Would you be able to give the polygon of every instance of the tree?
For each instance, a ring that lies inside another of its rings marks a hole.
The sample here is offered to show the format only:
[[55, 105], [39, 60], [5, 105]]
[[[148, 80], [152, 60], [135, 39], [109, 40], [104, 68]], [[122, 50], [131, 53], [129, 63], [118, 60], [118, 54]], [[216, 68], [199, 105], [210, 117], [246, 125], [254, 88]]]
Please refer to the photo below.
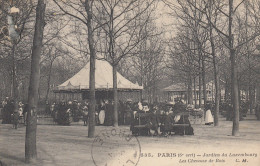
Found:
[[[45, 99], [44, 100], [46, 104], [47, 100], [48, 102], [50, 89], [52, 73], [53, 69], [53, 65], [56, 59], [61, 56], [68, 53], [66, 52], [68, 51], [63, 50], [61, 45], [54, 45], [56, 44], [52, 42], [46, 46], [47, 50], [47, 52], [45, 56], [44, 57], [43, 62], [42, 60], [41, 64], [46, 63], [48, 64], [44, 64], [49, 66], [47, 67], [46, 68], [48, 69], [47, 74], [45, 73], [47, 75], [47, 87], [45, 86], [43, 86], [46, 91]], [[41, 70], [42, 72], [40, 73], [43, 73], [44, 69], [43, 71]]]
[[126, 63], [128, 64], [129, 68], [135, 77], [135, 81], [139, 83], [139, 84], [143, 86], [142, 98], [148, 99], [148, 102], [151, 103], [158, 101], [157, 96], [160, 88], [159, 83], [162, 79], [164, 75], [164, 57], [165, 59], [164, 52], [164, 43], [162, 39], [162, 32], [155, 25], [152, 19], [146, 24], [144, 30], [138, 35], [148, 36], [143, 41], [139, 43], [135, 50], [135, 55], [127, 58]]
[[169, 42], [170, 53], [169, 60], [166, 66], [175, 72], [171, 73], [173, 74], [176, 80], [180, 81], [185, 83], [187, 88], [187, 98], [188, 104], [193, 104], [192, 85], [192, 78], [197, 76], [199, 73], [198, 58], [197, 54], [195, 54], [194, 41], [192, 41], [192, 37], [190, 31], [190, 29], [186, 27], [185, 28], [181, 27], [183, 28], [179, 29], [178, 34], [171, 40], [175, 42]]
[[[3, 1], [0, 7], [1, 12], [0, 14], [1, 18], [7, 18], [7, 23], [8, 24], [4, 24], [6, 21], [2, 21], [3, 25], [1, 27], [2, 34], [4, 34], [4, 37], [0, 39], [1, 45], [4, 50], [1, 54], [6, 60], [10, 57], [10, 62], [8, 65], [12, 68], [8, 69], [8, 74], [11, 78], [10, 84], [9, 84], [11, 91], [10, 95], [13, 99], [15, 104], [15, 109], [18, 109], [19, 89], [21, 84], [25, 82], [19, 75], [21, 72], [20, 67], [25, 65], [21, 65], [23, 61], [27, 61], [28, 55], [28, 51], [27, 51], [29, 44], [30, 46], [28, 36], [30, 36], [29, 32], [31, 29], [28, 25], [32, 22], [31, 17], [33, 9], [33, 4], [31, 0], [24, 1], [20, 0], [15, 1], [11, 0], [12, 1]], [[8, 89], [7, 87], [4, 91]]]
[[[212, 4], [212, 1], [209, 1], [207, 7], [208, 5], [207, 9], [206, 7], [204, 8], [207, 13], [208, 17], [207, 16], [208, 24], [205, 28], [208, 30], [208, 33], [211, 50], [212, 60], [214, 73], [215, 91], [215, 102], [214, 121], [214, 126], [218, 126], [219, 124], [219, 114], [220, 96], [220, 87], [219, 80], [220, 82], [219, 73], [218, 60], [216, 54], [216, 47], [215, 45], [216, 35], [214, 35], [213, 28], [210, 22], [212, 22], [216, 23], [219, 14]], [[204, 6], [200, 7], [203, 8]], [[198, 20], [197, 20], [198, 22], [200, 21]], [[196, 8], [195, 10], [197, 10]], [[198, 12], [200, 12], [199, 10]]]
[[34, 161], [37, 157], [36, 140], [37, 118], [38, 93], [40, 78], [40, 62], [42, 47], [43, 35], [45, 23], [45, 10], [46, 4], [45, 6], [44, 0], [38, 0], [38, 2], [36, 10], [36, 19], [34, 36], [33, 40], [33, 44], [31, 60], [31, 71], [29, 87], [28, 103], [27, 124], [26, 129], [25, 150], [25, 159], [26, 163], [29, 163]]
[[94, 45], [94, 38], [93, 33], [92, 26], [93, 10], [91, 10], [91, 5], [93, 2], [86, 0], [85, 3], [85, 8], [88, 16], [87, 17], [88, 38], [88, 42], [90, 53], [90, 84], [89, 82], [90, 88], [90, 110], [89, 114], [90, 118], [88, 134], [88, 137], [94, 137], [95, 127], [95, 67], [96, 51]]
[[105, 54], [104, 58], [109, 61], [113, 67], [113, 79], [114, 113], [114, 126], [117, 127], [118, 125], [118, 101], [117, 78], [118, 64], [125, 56], [130, 55], [137, 45], [148, 36], [138, 36], [138, 33], [140, 33], [149, 17], [149, 16], [144, 20], [140, 23], [135, 20], [145, 13], [150, 7], [153, 4], [154, 0], [149, 1], [145, 2], [138, 0], [123, 1], [121, 0], [111, 0], [105, 1], [99, 0], [99, 5], [97, 5], [97, 9], [102, 15], [101, 17], [98, 15], [95, 16], [95, 20], [100, 27], [102, 28], [103, 32], [103, 36], [105, 40], [102, 52]]
[[[198, 80], [199, 94], [199, 107], [202, 107], [201, 87], [203, 87], [203, 91], [204, 103], [208, 102], [207, 101], [206, 76], [206, 70], [208, 66], [206, 62], [210, 59], [205, 52], [207, 48], [208, 33], [206, 28], [203, 28], [200, 24], [200, 20], [204, 20], [204, 14], [199, 12], [193, 5], [198, 6], [197, 3], [200, 4], [200, 1], [177, 1], [177, 3], [173, 3], [165, 0], [164, 2], [173, 12], [169, 14], [174, 17], [178, 20], [179, 24], [178, 31], [181, 36], [177, 39], [183, 42], [181, 42], [184, 47], [182, 46], [183, 54], [188, 53], [191, 59], [187, 65], [186, 69], [190, 69], [190, 72], [187, 73], [188, 97], [188, 103], [191, 104], [193, 103], [192, 94], [192, 78], [194, 81], [194, 85], [196, 82], [196, 77], [199, 76]], [[183, 36], [186, 39], [182, 39]], [[196, 60], [197, 64], [194, 64]], [[191, 3], [194, 5], [189, 4]], [[182, 41], [185, 40], [185, 42]]]
[[[235, 14], [238, 10], [238, 9], [245, 1], [246, 0], [241, 0], [234, 8], [234, 2], [233, 0], [229, 0], [228, 2], [228, 6], [227, 8], [228, 12], [226, 12], [224, 8], [225, 4], [220, 2], [221, 1], [211, 1], [211, 5], [212, 5], [221, 13], [222, 17], [221, 18], [221, 22], [225, 18], [228, 23], [227, 27], [223, 28], [218, 26], [220, 25], [216, 22], [211, 22], [213, 21], [208, 18], [210, 18], [208, 14], [205, 10], [200, 9], [193, 5], [197, 10], [206, 15], [206, 17], [210, 24], [223, 40], [223, 44], [226, 46], [229, 51], [230, 63], [231, 69], [230, 67], [232, 94], [232, 98], [233, 111], [234, 115], [233, 122], [232, 135], [234, 136], [238, 136], [239, 134], [239, 94], [237, 70], [237, 52], [239, 48], [248, 42], [252, 40], [258, 36], [259, 34], [257, 31], [249, 37], [244, 41], [240, 41], [236, 43], [235, 37], [238, 35], [234, 33], [234, 27], [236, 27], [235, 20], [236, 19]], [[208, 25], [208, 22], [204, 22], [202, 19], [200, 23], [204, 25]], [[205, 0], [204, 4], [205, 4], [209, 5]]]
[[[59, 1], [53, 0], [53, 1], [59, 8], [63, 13], [81, 22], [87, 29], [87, 34], [90, 59], [90, 71], [89, 75], [90, 79], [89, 85], [90, 93], [90, 101], [89, 118], [88, 133], [88, 137], [90, 138], [94, 137], [95, 129], [95, 107], [96, 103], [95, 98], [95, 62], [96, 56], [95, 39], [94, 32], [100, 27], [93, 25], [93, 18], [94, 12], [93, 10], [94, 0], [89, 0], [73, 2], [68, 1]], [[86, 50], [82, 50], [80, 51], [89, 52]], [[78, 14], [73, 14], [76, 13]]]

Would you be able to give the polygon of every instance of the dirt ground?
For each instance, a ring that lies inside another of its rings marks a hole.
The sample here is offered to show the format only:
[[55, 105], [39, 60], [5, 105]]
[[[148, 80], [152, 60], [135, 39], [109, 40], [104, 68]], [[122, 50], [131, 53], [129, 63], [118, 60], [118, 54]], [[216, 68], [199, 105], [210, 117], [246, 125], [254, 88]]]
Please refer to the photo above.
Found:
[[[50, 166], [55, 165], [59, 166], [84, 165], [90, 166], [99, 165], [113, 165], [111, 166], [122, 165], [128, 166], [136, 165], [140, 166], [147, 165], [163, 166], [174, 165], [182, 165], [186, 166], [195, 165], [213, 165], [245, 165], [260, 166], [260, 122], [249, 117], [245, 120], [240, 122], [240, 137], [235, 137], [231, 136], [232, 126], [232, 122], [226, 121], [222, 118], [218, 127], [204, 125], [203, 123], [192, 124], [195, 136], [176, 136], [162, 137], [158, 136], [154, 137], [143, 137], [145, 136], [133, 137], [130, 135], [129, 126], [121, 126], [118, 128], [101, 126], [97, 126], [95, 132], [98, 137], [92, 138], [87, 137], [88, 128], [81, 122], [73, 124], [70, 126], [58, 126], [53, 124], [37, 126], [37, 152], [38, 158], [37, 162], [29, 165], [45, 165]], [[21, 125], [17, 130], [13, 129], [12, 125], [4, 124], [0, 124], [0, 160], [3, 165], [25, 165], [24, 160], [25, 126]]]

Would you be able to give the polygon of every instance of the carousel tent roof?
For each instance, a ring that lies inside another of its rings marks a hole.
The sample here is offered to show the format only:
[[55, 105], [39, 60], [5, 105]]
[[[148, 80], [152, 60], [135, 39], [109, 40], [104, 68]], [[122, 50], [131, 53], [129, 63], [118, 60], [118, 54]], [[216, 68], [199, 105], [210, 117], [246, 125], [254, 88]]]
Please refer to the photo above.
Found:
[[[57, 87], [56, 92], [59, 91], [66, 91], [89, 90], [89, 79], [90, 63], [88, 62], [79, 72], [63, 83]], [[96, 90], [103, 90], [112, 89], [113, 87], [113, 77], [112, 72], [113, 74], [113, 69], [111, 65], [107, 61], [103, 60], [96, 60], [95, 81], [95, 86]], [[119, 73], [117, 71], [117, 84], [118, 90], [139, 90], [143, 89], [143, 87], [133, 83], [124, 77]]]

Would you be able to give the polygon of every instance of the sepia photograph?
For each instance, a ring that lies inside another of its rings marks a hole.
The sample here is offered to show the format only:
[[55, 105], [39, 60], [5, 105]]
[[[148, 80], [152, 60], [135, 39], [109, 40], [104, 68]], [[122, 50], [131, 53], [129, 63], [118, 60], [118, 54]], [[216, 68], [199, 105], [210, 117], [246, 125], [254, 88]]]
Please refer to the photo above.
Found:
[[0, 0], [0, 166], [206, 166], [260, 166], [260, 0]]

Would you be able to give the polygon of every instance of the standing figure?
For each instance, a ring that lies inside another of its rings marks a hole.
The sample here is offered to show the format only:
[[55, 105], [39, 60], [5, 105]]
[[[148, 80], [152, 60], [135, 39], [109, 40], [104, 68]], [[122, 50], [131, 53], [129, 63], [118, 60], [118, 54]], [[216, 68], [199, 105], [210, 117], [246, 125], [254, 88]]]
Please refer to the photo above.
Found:
[[138, 111], [142, 111], [143, 109], [142, 103], [139, 101], [138, 104]]
[[7, 122], [7, 114], [8, 114], [7, 110], [7, 106], [6, 106], [9, 100], [9, 99], [7, 96], [3, 102], [2, 101], [2, 106], [3, 108], [1, 113], [2, 115], [2, 124], [6, 124]]
[[13, 100], [9, 100], [8, 96], [7, 98], [6, 96], [6, 104], [4, 105], [3, 112], [2, 111], [3, 117], [2, 124], [10, 124], [12, 123], [12, 119], [11, 115], [13, 114], [14, 108], [14, 102]]
[[45, 113], [46, 115], [50, 115], [51, 113], [51, 108], [48, 101], [46, 101], [45, 109]]
[[13, 128], [17, 129], [19, 121], [19, 116], [20, 118], [18, 110], [14, 110], [14, 113], [12, 114]]
[[103, 125], [105, 120], [105, 115], [106, 117], [105, 112], [105, 104], [101, 99], [101, 103], [100, 104], [98, 117], [99, 119], [99, 124]]
[[104, 125], [108, 126], [112, 126], [113, 124], [113, 109], [114, 105], [113, 101], [109, 101], [107, 102], [106, 103], [106, 111], [105, 109], [106, 113], [105, 111], [106, 117], [105, 115]]
[[88, 120], [88, 103], [86, 100], [82, 109], [83, 113], [83, 118], [84, 126], [87, 126]]
[[131, 120], [133, 112], [131, 107], [132, 103], [131, 102], [133, 101], [129, 100], [126, 102], [126, 107], [124, 111], [123, 118], [123, 124], [128, 125], [132, 124], [131, 123]]
[[206, 104], [205, 108], [206, 112], [205, 119], [205, 125], [210, 125], [214, 123], [213, 117], [211, 111], [211, 105], [210, 104]]
[[77, 100], [74, 100], [72, 103], [70, 108], [72, 113], [73, 120], [74, 122], [78, 122], [79, 120], [79, 106]]
[[65, 102], [66, 101], [62, 101], [58, 106], [57, 115], [57, 123], [60, 125], [69, 125], [70, 123], [69, 118], [68, 114], [69, 116], [69, 110], [67, 113], [68, 108]]
[[22, 117], [23, 109], [23, 103], [20, 101], [18, 105], [18, 109], [19, 117]]
[[28, 124], [27, 123], [27, 113], [29, 109], [29, 106], [27, 102], [24, 106], [23, 111], [22, 115], [23, 113], [24, 125]]

